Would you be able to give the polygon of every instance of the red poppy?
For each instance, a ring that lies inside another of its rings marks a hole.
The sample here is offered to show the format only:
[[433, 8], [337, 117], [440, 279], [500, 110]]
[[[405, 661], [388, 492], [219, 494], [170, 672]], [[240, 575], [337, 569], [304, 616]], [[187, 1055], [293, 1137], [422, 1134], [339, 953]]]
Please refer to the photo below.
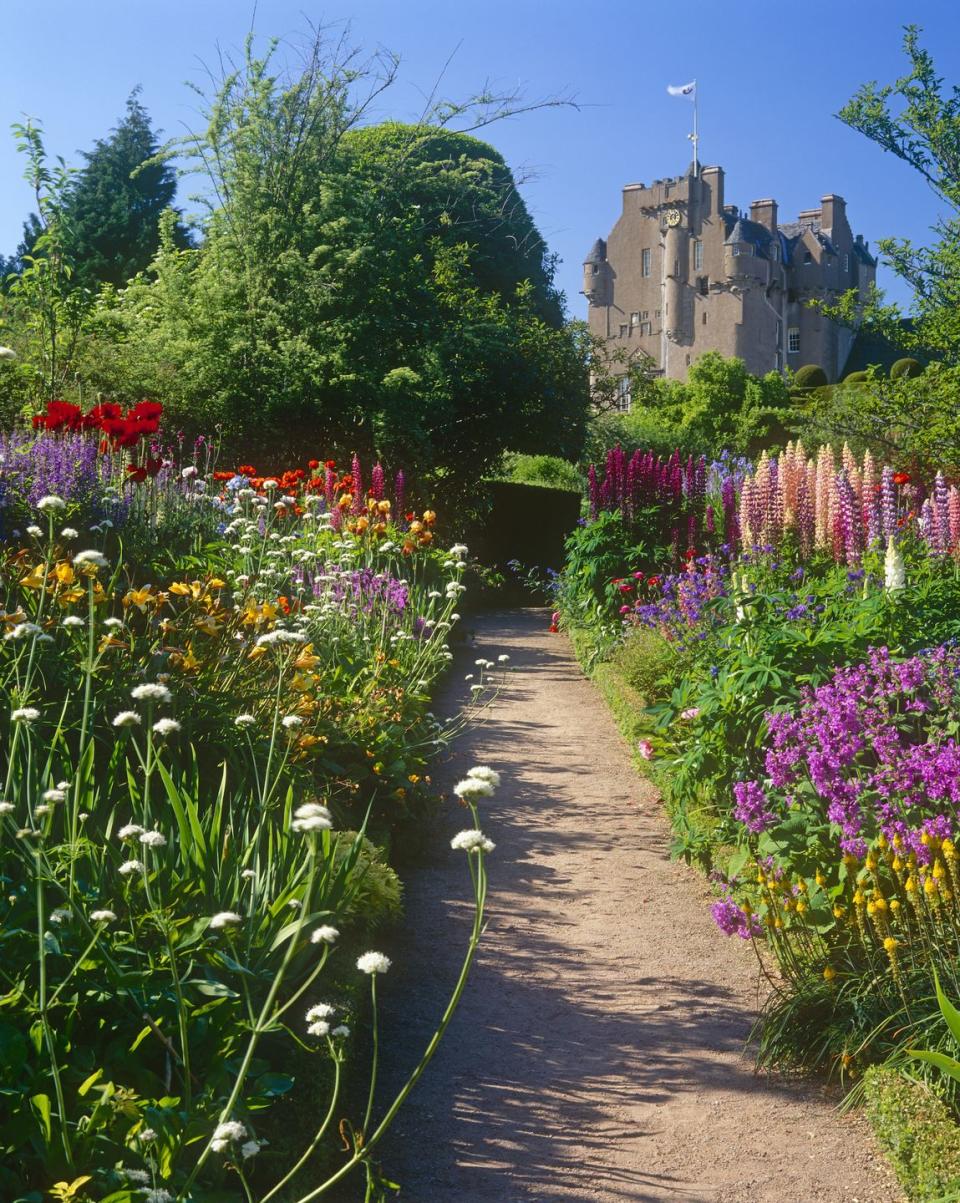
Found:
[[893, 480], [896, 485], [904, 485], [910, 483], [911, 479], [910, 474], [903, 472], [894, 473]]
[[256, 475], [256, 470], [253, 466], [247, 465], [240, 465], [237, 470], [238, 474], [252, 477]]
[[316, 470], [320, 467], [320, 461], [317, 459], [309, 459], [308, 462], [308, 467], [311, 471]]
[[332, 471], [336, 469], [336, 461], [331, 459], [330, 459], [325, 462], [325, 467]]
[[129, 479], [137, 483], [141, 483], [146, 479], [147, 475], [145, 468], [132, 465], [128, 465], [126, 470], [128, 474]]

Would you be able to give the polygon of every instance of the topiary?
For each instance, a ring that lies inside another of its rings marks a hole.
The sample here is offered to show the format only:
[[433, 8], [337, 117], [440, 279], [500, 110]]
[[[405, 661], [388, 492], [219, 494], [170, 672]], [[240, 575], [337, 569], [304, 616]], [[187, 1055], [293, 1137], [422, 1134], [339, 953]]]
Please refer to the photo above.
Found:
[[815, 364], [809, 364], [803, 366], [798, 370], [794, 379], [795, 387], [802, 389], [813, 389], [826, 386], [829, 382], [826, 374], [820, 366]]
[[869, 377], [868, 372], [860, 370], [849, 373], [844, 379], [844, 384], [859, 383], [867, 381]]
[[902, 378], [910, 378], [920, 376], [923, 372], [923, 367], [916, 359], [908, 357], [904, 357], [895, 361], [890, 370], [890, 378], [894, 380]]

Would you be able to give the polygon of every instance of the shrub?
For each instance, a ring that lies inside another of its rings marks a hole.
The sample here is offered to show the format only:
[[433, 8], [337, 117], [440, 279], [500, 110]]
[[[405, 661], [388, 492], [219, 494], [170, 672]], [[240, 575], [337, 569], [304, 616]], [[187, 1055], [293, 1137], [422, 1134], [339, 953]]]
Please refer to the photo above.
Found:
[[903, 378], [914, 378], [920, 376], [923, 372], [923, 367], [918, 360], [908, 357], [904, 357], [895, 361], [891, 367], [889, 375], [892, 380], [897, 380]]
[[865, 382], [870, 378], [868, 372], [862, 370], [849, 373], [844, 379], [843, 384], [856, 384]]
[[819, 365], [809, 364], [801, 367], [797, 372], [794, 378], [794, 384], [797, 389], [811, 390], [827, 386], [829, 382], [825, 372]]
[[579, 493], [583, 492], [584, 482], [575, 465], [569, 461], [550, 455], [530, 455], [510, 453], [505, 457], [502, 478], [511, 482], [563, 489]]
[[910, 1203], [940, 1203], [960, 1197], [960, 1129], [943, 1101], [924, 1084], [905, 1077], [894, 1068], [872, 1067], [865, 1076], [865, 1092], [868, 1116], [878, 1141], [889, 1157]]

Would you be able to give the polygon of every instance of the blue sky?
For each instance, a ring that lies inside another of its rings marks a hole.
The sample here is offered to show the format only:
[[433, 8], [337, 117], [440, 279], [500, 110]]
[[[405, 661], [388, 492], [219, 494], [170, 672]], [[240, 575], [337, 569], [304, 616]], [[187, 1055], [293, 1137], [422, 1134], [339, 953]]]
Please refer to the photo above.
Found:
[[[702, 161], [725, 166], [727, 201], [745, 207], [756, 197], [775, 195], [784, 221], [832, 190], [845, 196], [852, 225], [871, 242], [891, 233], [923, 242], [938, 214], [937, 200], [914, 172], [838, 122], [833, 115], [863, 80], [889, 81], [902, 71], [901, 28], [908, 19], [920, 25], [947, 82], [960, 81], [960, 10], [952, 0], [809, 0], [805, 3], [717, 4], [712, 0], [642, 0], [603, 6], [584, 0], [464, 0], [458, 5], [430, 0], [258, 0], [255, 27], [261, 34], [297, 37], [308, 19], [323, 23], [349, 22], [354, 42], [368, 48], [387, 47], [402, 55], [401, 81], [381, 100], [378, 116], [416, 117], [445, 65], [440, 94], [462, 99], [487, 84], [508, 90], [520, 84], [529, 98], [574, 94], [581, 108], [535, 112], [489, 128], [485, 134], [525, 182], [521, 187], [543, 235], [561, 260], [558, 277], [573, 315], [585, 314], [580, 289], [581, 261], [596, 235], [606, 235], [619, 213], [622, 184], [680, 173], [689, 160], [689, 102], [667, 96], [666, 84], [699, 80]], [[26, 113], [43, 120], [49, 150], [71, 161], [117, 121], [129, 92], [137, 83], [156, 125], [173, 135], [196, 120], [196, 100], [183, 83], [204, 78], [203, 63], [215, 64], [218, 48], [237, 49], [251, 23], [253, 0], [4, 0], [0, 116], [0, 251], [12, 252], [31, 201], [8, 127]], [[889, 272], [881, 271], [880, 281], [897, 300], [906, 297]]]

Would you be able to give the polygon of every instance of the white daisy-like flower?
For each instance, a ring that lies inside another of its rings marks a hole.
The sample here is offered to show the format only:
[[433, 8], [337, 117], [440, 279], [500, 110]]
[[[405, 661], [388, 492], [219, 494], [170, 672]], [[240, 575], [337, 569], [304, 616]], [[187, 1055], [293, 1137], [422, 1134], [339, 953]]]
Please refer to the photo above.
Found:
[[293, 730], [298, 728], [303, 725], [304, 720], [302, 716], [294, 714], [288, 714], [283, 717], [281, 721], [283, 727], [288, 730]]
[[75, 615], [71, 615], [63, 618], [61, 625], [65, 628], [81, 628], [85, 625], [84, 620], [80, 617]]
[[27, 534], [35, 538], [39, 538], [43, 536], [44, 532], [40, 526], [33, 524], [35, 525], [30, 525], [26, 528]]
[[429, 599], [438, 599], [443, 595], [437, 590], [430, 590], [427, 595]]
[[25, 707], [16, 709], [11, 712], [11, 721], [28, 723], [33, 722], [40, 718], [40, 711], [34, 707]]
[[247, 868], [241, 871], [241, 877], [245, 879], [253, 879], [257, 876], [255, 870]]
[[310, 937], [311, 943], [316, 944], [321, 943], [331, 945], [339, 938], [340, 933], [338, 929], [329, 925], [321, 925], [312, 932]]
[[141, 700], [161, 702], [169, 702], [173, 699], [170, 690], [164, 685], [156, 683], [145, 683], [135, 687], [131, 691], [131, 696], [136, 700]]
[[41, 498], [36, 504], [36, 508], [42, 512], [51, 512], [66, 509], [66, 502], [61, 497], [54, 495], [48, 495]]
[[356, 962], [357, 967], [363, 974], [372, 975], [386, 973], [391, 967], [391, 960], [384, 954], [374, 951], [370, 951], [361, 955]]
[[318, 1003], [309, 1008], [305, 1016], [306, 1021], [310, 1023], [329, 1018], [334, 1014], [336, 1009], [333, 1005], [325, 1003]]
[[462, 850], [469, 853], [481, 850], [485, 852], [493, 851], [495, 845], [479, 829], [467, 829], [459, 832], [451, 839], [451, 848], [455, 850]]
[[89, 549], [78, 553], [73, 559], [73, 566], [79, 568], [91, 567], [97, 569], [109, 567], [108, 559], [100, 552], [94, 549]]
[[46, 789], [42, 795], [43, 801], [54, 804], [63, 802], [66, 797], [66, 790], [60, 787]]
[[142, 833], [139, 838], [139, 842], [146, 847], [155, 848], [161, 848], [167, 845], [167, 839], [161, 832], [154, 830]]
[[143, 871], [144, 867], [143, 863], [136, 859], [129, 859], [121, 864], [118, 869], [119, 873], [124, 876]]
[[129, 823], [120, 828], [117, 834], [119, 839], [124, 840], [140, 836], [144, 832], [144, 828], [138, 824], [134, 823]]
[[246, 713], [235, 716], [234, 724], [239, 727], [248, 727], [253, 725], [256, 721], [254, 715]]
[[89, 917], [91, 922], [96, 923], [110, 923], [116, 921], [117, 915], [112, 910], [106, 909], [92, 911]]
[[144, 1199], [144, 1203], [175, 1203], [175, 1196], [168, 1190], [164, 1188], [151, 1188], [143, 1191]]
[[69, 527], [64, 527], [60, 533], [62, 538], [67, 541], [71, 541], [79, 537], [79, 533], [75, 528]]
[[241, 1156], [246, 1160], [257, 1155], [262, 1147], [257, 1140], [251, 1140], [243, 1143], [240, 1149]]
[[236, 912], [228, 911], [218, 913], [211, 917], [209, 924], [209, 928], [213, 930], [219, 930], [231, 926], [236, 925], [242, 922], [242, 916]]
[[328, 1035], [330, 1031], [330, 1025], [327, 1021], [319, 1020], [309, 1025], [307, 1029], [308, 1034], [318, 1037], [323, 1037]]
[[112, 721], [113, 726], [119, 728], [136, 726], [140, 724], [142, 720], [140, 715], [136, 712], [132, 710], [126, 710], [117, 714]]
[[492, 797], [494, 793], [494, 787], [489, 781], [469, 776], [456, 784], [453, 789], [454, 794], [462, 799], [469, 801], [487, 797]]
[[124, 625], [123, 621], [119, 618], [115, 617], [110, 617], [103, 620], [103, 626], [109, 629], [115, 629], [122, 628]]
[[154, 723], [152, 730], [156, 735], [164, 737], [175, 733], [181, 731], [181, 725], [178, 721], [171, 718], [161, 718]]
[[496, 771], [488, 766], [482, 765], [477, 765], [468, 770], [467, 775], [467, 779], [474, 779], [488, 782], [494, 789], [500, 786], [501, 781], [500, 774]]

